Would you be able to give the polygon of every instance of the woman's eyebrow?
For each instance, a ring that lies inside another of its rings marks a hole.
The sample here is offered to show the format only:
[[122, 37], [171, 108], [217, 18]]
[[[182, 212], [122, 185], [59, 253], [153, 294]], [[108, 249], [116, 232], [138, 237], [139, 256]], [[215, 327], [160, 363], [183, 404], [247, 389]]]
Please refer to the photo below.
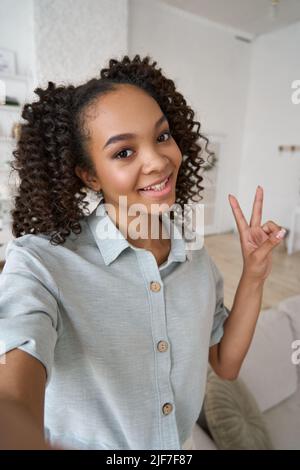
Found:
[[[136, 137], [136, 134], [132, 133], [123, 133], [125, 134], [120, 134], [110, 137], [107, 141], [103, 147], [103, 149], [112, 144], [116, 142], [128, 139], [134, 137]], [[167, 121], [167, 119], [165, 115], [162, 115], [155, 124], [153, 129], [157, 129], [164, 121]]]

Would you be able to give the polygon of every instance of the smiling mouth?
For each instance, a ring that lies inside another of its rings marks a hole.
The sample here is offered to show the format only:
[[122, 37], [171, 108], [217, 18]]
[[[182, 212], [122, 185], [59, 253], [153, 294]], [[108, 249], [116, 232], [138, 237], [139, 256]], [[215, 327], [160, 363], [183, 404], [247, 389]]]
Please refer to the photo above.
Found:
[[164, 179], [159, 183], [144, 187], [145, 188], [140, 188], [139, 191], [160, 191], [164, 189], [168, 183], [172, 174], [172, 173]]

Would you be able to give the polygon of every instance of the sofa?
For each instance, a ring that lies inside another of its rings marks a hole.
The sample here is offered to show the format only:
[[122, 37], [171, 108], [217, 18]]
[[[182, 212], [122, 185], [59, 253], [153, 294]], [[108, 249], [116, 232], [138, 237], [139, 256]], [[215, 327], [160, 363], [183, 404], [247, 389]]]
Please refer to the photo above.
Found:
[[198, 450], [238, 449], [246, 449], [250, 450], [265, 449], [300, 450], [300, 294], [286, 299], [273, 308], [262, 310], [259, 316], [252, 342], [241, 368], [238, 378], [232, 381], [219, 379], [209, 366], [205, 397], [201, 412], [193, 430], [194, 448]]

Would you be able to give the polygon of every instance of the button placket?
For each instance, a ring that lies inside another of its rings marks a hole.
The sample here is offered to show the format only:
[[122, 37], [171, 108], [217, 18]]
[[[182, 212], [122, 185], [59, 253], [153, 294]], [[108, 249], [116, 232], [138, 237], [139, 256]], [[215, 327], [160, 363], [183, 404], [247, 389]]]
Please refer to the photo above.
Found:
[[[165, 304], [163, 292], [164, 287], [157, 264], [153, 265], [153, 256], [147, 270], [145, 271], [145, 276], [148, 282], [148, 287], [150, 294], [152, 307], [151, 310], [153, 317], [152, 328], [153, 338], [156, 338], [156, 353], [161, 352], [166, 354], [160, 354], [157, 363], [157, 375], [160, 403], [160, 412], [163, 437], [163, 444], [164, 448], [177, 448], [179, 440], [175, 415], [175, 405], [173, 402], [174, 396], [171, 383], [170, 374], [171, 367], [170, 346], [169, 342], [161, 338], [167, 337], [167, 328], [165, 310]], [[148, 253], [145, 254], [149, 258]]]

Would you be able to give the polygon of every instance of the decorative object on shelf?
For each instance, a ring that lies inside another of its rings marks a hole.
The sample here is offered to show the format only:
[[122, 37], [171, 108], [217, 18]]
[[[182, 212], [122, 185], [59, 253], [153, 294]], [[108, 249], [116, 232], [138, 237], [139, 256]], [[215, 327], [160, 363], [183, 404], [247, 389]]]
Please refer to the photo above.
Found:
[[202, 167], [205, 171], [208, 171], [215, 167], [218, 161], [218, 159], [215, 154], [216, 153], [212, 153], [208, 158], [210, 157], [213, 159], [210, 161], [209, 162], [208, 159]]
[[269, 13], [269, 17], [271, 21], [274, 21], [278, 19], [279, 12], [279, 8], [280, 0], [271, 0], [270, 5]]
[[6, 96], [6, 85], [4, 80], [0, 79], [0, 105], [4, 105], [5, 104]]
[[20, 103], [17, 98], [8, 96], [6, 96], [5, 99], [5, 103], [4, 103], [5, 105], [16, 106], [20, 106]]
[[21, 130], [21, 123], [17, 122], [14, 122], [12, 128], [11, 133], [11, 137], [16, 140], [18, 140], [20, 136]]
[[16, 73], [16, 67], [15, 52], [11, 50], [0, 48], [0, 73], [5, 74], [12, 74], [12, 75]]
[[298, 237], [299, 240], [299, 231], [297, 234], [297, 228], [298, 224], [297, 223], [299, 219], [300, 215], [300, 204], [293, 209], [291, 219], [291, 227], [288, 238], [287, 243], [287, 249], [288, 255], [292, 255], [295, 251], [299, 251], [299, 242], [297, 248], [295, 242]]
[[11, 211], [13, 207], [13, 201], [17, 194], [17, 189], [20, 184], [20, 180], [16, 172], [11, 172], [11, 166], [13, 151], [20, 136], [20, 130], [22, 126], [22, 106], [26, 101], [32, 87], [32, 77], [19, 75], [6, 68], [5, 70], [0, 69], [0, 101], [2, 100], [0, 108], [0, 186], [0, 225], [4, 226], [0, 232], [0, 266], [1, 260], [5, 260], [7, 244], [14, 238], [12, 232], [12, 218]]
[[11, 215], [10, 212], [11, 207], [9, 199], [0, 198], [0, 219], [3, 225], [5, 225], [9, 224]]
[[7, 96], [2, 96], [0, 101], [0, 105], [5, 106], [10, 106], [19, 107], [20, 105], [20, 103], [18, 99], [14, 97], [12, 97], [5, 95]]
[[279, 152], [292, 152], [290, 153], [296, 152], [300, 152], [300, 145], [280, 145], [278, 148]]

